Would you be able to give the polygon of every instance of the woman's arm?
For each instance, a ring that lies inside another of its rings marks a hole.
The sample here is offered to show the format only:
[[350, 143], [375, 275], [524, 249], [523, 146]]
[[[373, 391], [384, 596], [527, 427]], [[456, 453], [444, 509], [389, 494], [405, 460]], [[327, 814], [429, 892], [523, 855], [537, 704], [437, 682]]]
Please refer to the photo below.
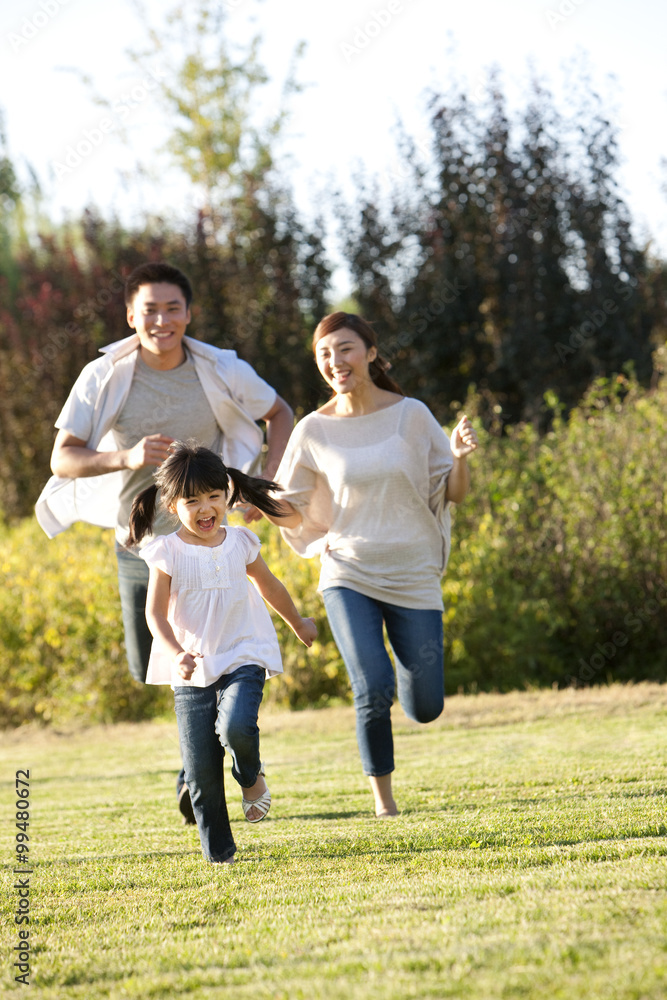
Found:
[[306, 646], [311, 646], [317, 635], [317, 629], [313, 618], [303, 618], [299, 613], [284, 585], [271, 573], [262, 557], [258, 556], [255, 561], [247, 565], [246, 570], [248, 576], [253, 582], [262, 597], [283, 619]]
[[186, 652], [176, 639], [172, 627], [167, 618], [171, 580], [170, 576], [156, 567], [151, 567], [146, 602], [146, 621], [153, 637], [167, 650], [172, 654], [176, 662], [178, 675], [186, 680], [190, 678], [195, 669], [196, 665], [194, 658], [191, 654]]
[[455, 457], [453, 465], [449, 475], [445, 495], [445, 499], [458, 504], [462, 503], [468, 492], [470, 484], [470, 473], [465, 457]]
[[451, 447], [454, 458], [453, 466], [449, 474], [445, 496], [445, 500], [460, 504], [464, 500], [468, 492], [470, 484], [470, 474], [467, 464], [467, 455], [474, 451], [478, 445], [477, 435], [465, 414], [454, 430], [451, 436]]
[[263, 514], [269, 521], [279, 527], [292, 528], [298, 527], [302, 521], [302, 514], [287, 501], [274, 497], [280, 503], [281, 509], [285, 516], [279, 516], [266, 513]]

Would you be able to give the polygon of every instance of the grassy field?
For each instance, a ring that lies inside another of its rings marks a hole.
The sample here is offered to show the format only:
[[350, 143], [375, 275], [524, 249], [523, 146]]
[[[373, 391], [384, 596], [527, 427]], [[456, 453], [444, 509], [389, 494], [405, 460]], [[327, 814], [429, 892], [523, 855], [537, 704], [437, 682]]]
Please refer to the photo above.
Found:
[[262, 714], [263, 751], [274, 802], [269, 819], [254, 827], [242, 821], [240, 793], [227, 772], [227, 789], [240, 864], [213, 868], [202, 861], [196, 831], [179, 825], [172, 789], [180, 757], [173, 720], [59, 733], [25, 729], [2, 736], [2, 808], [9, 846], [4, 867], [5, 948], [0, 988], [3, 995], [19, 993], [9, 955], [16, 938], [13, 864], [14, 772], [31, 768], [31, 993], [42, 998], [144, 998], [193, 997], [385, 1000], [404, 998], [581, 998], [585, 1000], [663, 1000], [667, 993], [667, 686], [640, 686], [452, 697], [441, 720], [422, 729], [395, 712], [398, 820], [379, 822], [370, 815], [371, 798], [359, 769], [351, 709]]

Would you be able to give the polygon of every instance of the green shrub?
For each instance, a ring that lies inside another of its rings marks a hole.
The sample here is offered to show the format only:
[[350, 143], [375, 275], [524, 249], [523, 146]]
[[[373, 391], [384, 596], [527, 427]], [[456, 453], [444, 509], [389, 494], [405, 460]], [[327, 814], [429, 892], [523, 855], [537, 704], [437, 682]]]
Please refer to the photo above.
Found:
[[[667, 510], [665, 502], [665, 442], [667, 438], [667, 386], [663, 381], [653, 393], [642, 393], [633, 380], [620, 376], [596, 382], [566, 423], [556, 418], [552, 432], [540, 438], [531, 426], [518, 426], [502, 439], [483, 436], [482, 447], [472, 463], [472, 494], [455, 513], [454, 546], [444, 588], [449, 659], [447, 673], [450, 691], [460, 687], [505, 690], [526, 686], [564, 685], [613, 680], [664, 680], [667, 670], [666, 572]], [[547, 400], [557, 410], [556, 399]]]
[[[665, 444], [667, 437], [667, 386], [663, 381], [651, 394], [640, 391], [633, 380], [622, 377], [597, 382], [566, 422], [556, 418], [552, 432], [540, 438], [530, 425], [518, 426], [502, 439], [481, 432], [481, 448], [472, 461], [472, 494], [454, 513], [453, 550], [444, 583], [447, 689], [508, 690], [521, 687], [664, 679], [667, 670]], [[0, 726], [37, 719], [52, 723], [78, 717], [93, 722], [141, 719], [172, 709], [171, 690], [136, 685], [126, 667], [111, 533], [80, 525], [49, 542], [33, 519], [0, 531], [3, 586], [0, 590]], [[281, 620], [274, 616], [286, 672], [266, 685], [266, 700], [295, 708], [325, 704], [349, 696], [349, 685], [317, 591], [319, 560], [302, 561], [283, 543], [277, 530], [263, 522], [256, 526], [268, 565], [289, 589], [302, 613], [316, 618], [320, 636], [310, 651], [301, 645]], [[557, 411], [558, 401], [549, 397], [548, 404]]]
[[[92, 723], [145, 719], [172, 710], [173, 698], [170, 688], [139, 685], [131, 678], [126, 664], [112, 532], [79, 524], [50, 541], [32, 518], [12, 528], [0, 528], [0, 567], [4, 584], [0, 591], [0, 727], [36, 720], [58, 723], [77, 718]], [[332, 640], [317, 591], [317, 564], [298, 559], [281, 540], [278, 532], [263, 522], [258, 529], [265, 542], [263, 553], [273, 571], [286, 582], [303, 614], [317, 618], [320, 636], [310, 651], [305, 649], [281, 620], [273, 616], [281, 643], [286, 673], [267, 684], [265, 699], [292, 707], [324, 704], [346, 693], [345, 671]]]
[[164, 711], [170, 702], [172, 692], [137, 684], [130, 677], [125, 659], [112, 533], [81, 524], [50, 541], [32, 518], [11, 529], [0, 529], [0, 560], [4, 584], [0, 592], [0, 645], [3, 651], [1, 664], [0, 723], [5, 725], [37, 720], [58, 722], [77, 717], [93, 722], [142, 719]]

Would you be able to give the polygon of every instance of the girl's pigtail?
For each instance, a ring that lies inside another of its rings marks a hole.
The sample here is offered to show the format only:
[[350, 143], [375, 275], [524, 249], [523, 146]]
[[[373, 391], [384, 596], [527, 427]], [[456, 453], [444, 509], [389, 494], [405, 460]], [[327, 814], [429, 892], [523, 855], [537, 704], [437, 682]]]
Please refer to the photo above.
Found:
[[279, 517], [284, 516], [286, 512], [282, 510], [281, 503], [269, 495], [274, 492], [282, 491], [282, 486], [272, 481], [250, 476], [238, 470], [227, 467], [227, 472], [234, 488], [228, 499], [228, 504], [230, 508], [240, 500], [244, 502], [252, 504], [264, 513]]
[[135, 545], [139, 543], [152, 527], [155, 515], [155, 510], [158, 487], [154, 484], [144, 490], [133, 499], [129, 520], [129, 528], [128, 545]]

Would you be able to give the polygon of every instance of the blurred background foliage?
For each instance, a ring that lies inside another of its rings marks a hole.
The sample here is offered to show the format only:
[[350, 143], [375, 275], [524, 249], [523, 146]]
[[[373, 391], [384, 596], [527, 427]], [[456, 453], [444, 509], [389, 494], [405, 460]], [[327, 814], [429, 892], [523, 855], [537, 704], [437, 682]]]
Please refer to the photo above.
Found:
[[[573, 106], [565, 117], [542, 81], [534, 79], [521, 112], [510, 116], [499, 83], [490, 73], [486, 97], [473, 100], [454, 82], [447, 94], [431, 94], [429, 143], [398, 133], [399, 162], [388, 194], [376, 179], [360, 176], [355, 197], [330, 196], [351, 291], [344, 305], [376, 323], [381, 347], [406, 391], [425, 401], [443, 424], [451, 426], [465, 407], [483, 436], [471, 498], [456, 513], [455, 546], [445, 584], [449, 689], [603, 681], [608, 667], [590, 667], [589, 659], [623, 627], [631, 638], [609, 658], [608, 671], [615, 679], [662, 679], [665, 665], [665, 616], [645, 614], [638, 631], [623, 621], [645, 606], [665, 578], [664, 348], [667, 319], [667, 266], [634, 240], [629, 212], [619, 192], [616, 134], [582, 69], [572, 84]], [[215, 4], [200, 0], [175, 12], [162, 32], [146, 31], [147, 52], [164, 66], [159, 96], [173, 126], [160, 156], [181, 170], [197, 208], [125, 224], [91, 206], [81, 217], [54, 223], [36, 177], [20, 185], [0, 126], [0, 453], [3, 579], [0, 620], [4, 679], [0, 723], [86, 714], [92, 719], [137, 718], [166, 707], [165, 693], [137, 690], [124, 666], [112, 557], [106, 537], [83, 527], [49, 543], [30, 519], [33, 505], [47, 477], [56, 418], [79, 371], [104, 344], [128, 335], [121, 282], [142, 261], [166, 259], [188, 272], [195, 290], [191, 335], [237, 351], [303, 415], [327, 396], [311, 360], [309, 340], [316, 322], [335, 306], [330, 290], [333, 268], [321, 219], [302, 219], [279, 163], [288, 106], [299, 90], [294, 71], [284, 86], [284, 105], [263, 122], [255, 117], [256, 96], [265, 79], [254, 41], [246, 52], [231, 54]], [[274, 533], [265, 536], [270, 561], [321, 626], [321, 640], [312, 656], [285, 637], [287, 673], [267, 688], [268, 696], [295, 707], [347, 696], [347, 682], [315, 593], [316, 568], [294, 558]]]
[[[454, 515], [452, 554], [443, 586], [446, 646], [445, 679], [448, 692], [579, 685], [616, 681], [663, 680], [667, 666], [667, 577], [663, 560], [667, 544], [667, 509], [662, 465], [655, 452], [667, 435], [667, 381], [646, 392], [635, 379], [620, 376], [595, 382], [580, 405], [542, 436], [530, 423], [515, 425], [503, 437], [481, 430], [482, 451], [473, 468], [473, 491]], [[0, 591], [0, 725], [14, 725], [33, 720], [57, 723], [75, 719], [102, 722], [139, 719], [172, 710], [171, 690], [138, 685], [129, 676], [124, 657], [112, 533], [81, 524], [49, 541], [33, 519], [0, 529], [0, 569], [5, 583]], [[316, 618], [320, 635], [310, 651], [301, 645], [275, 615], [286, 673], [266, 684], [265, 701], [287, 707], [325, 706], [349, 697], [349, 685], [317, 591], [319, 561], [299, 559], [281, 540], [279, 532], [265, 521], [256, 526], [269, 567], [284, 581], [303, 614]], [[484, 399], [472, 393], [465, 403], [473, 416]], [[664, 348], [655, 361], [663, 369], [667, 360]]]

